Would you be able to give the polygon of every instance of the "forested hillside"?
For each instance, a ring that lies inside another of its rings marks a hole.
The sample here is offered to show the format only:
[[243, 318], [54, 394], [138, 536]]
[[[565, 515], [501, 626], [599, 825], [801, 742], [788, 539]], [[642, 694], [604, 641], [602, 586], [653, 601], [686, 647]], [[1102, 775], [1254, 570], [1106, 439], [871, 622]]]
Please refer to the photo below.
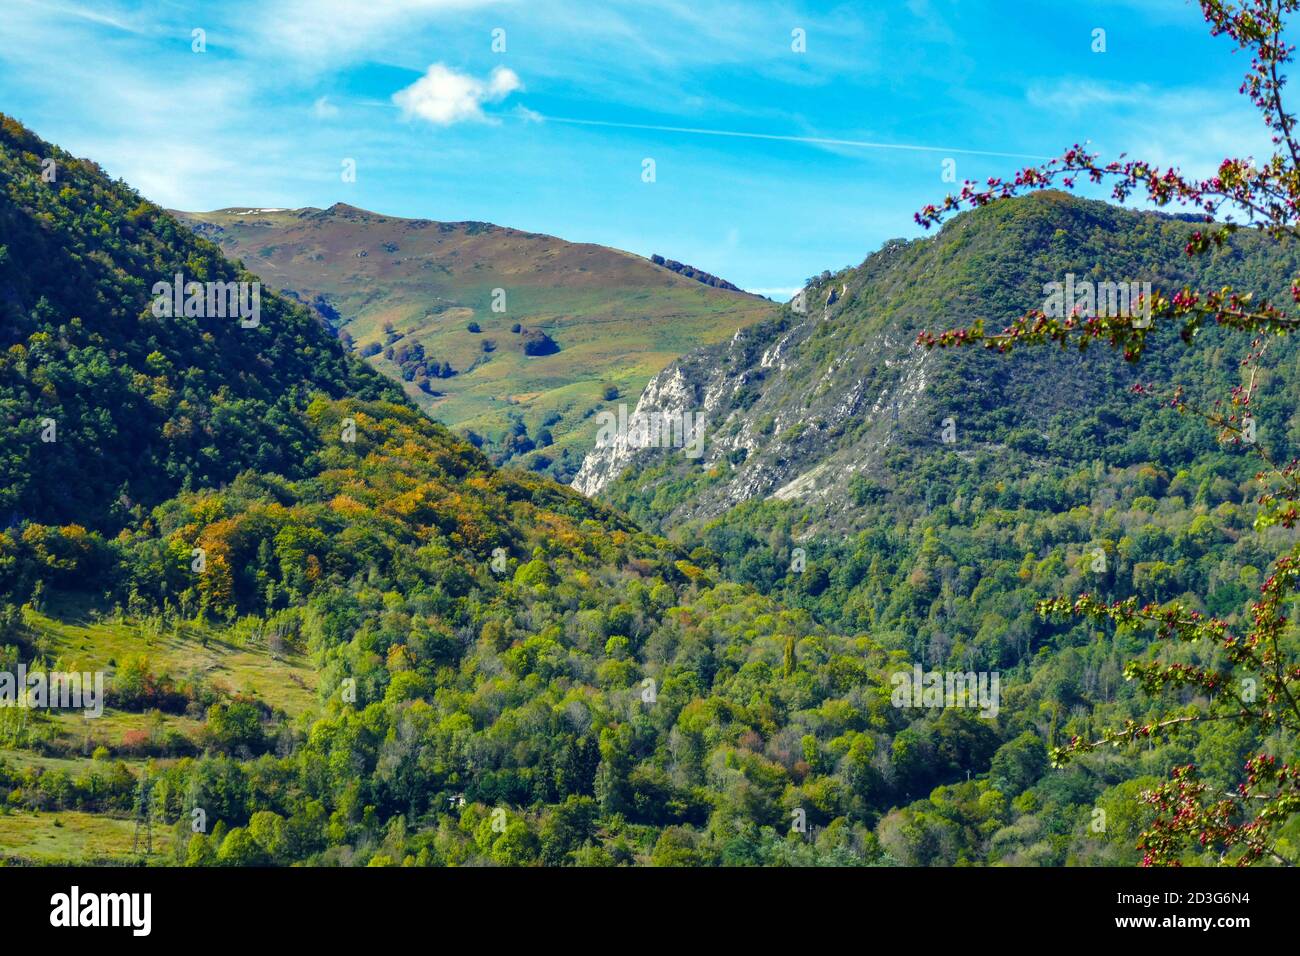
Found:
[[[962, 396], [984, 444], [911, 450], [906, 480], [850, 485], [861, 513], [850, 535], [797, 503], [752, 502], [714, 523], [673, 529], [674, 542], [538, 474], [501, 469], [363, 368], [305, 311], [264, 292], [261, 325], [243, 329], [238, 319], [158, 318], [149, 306], [151, 285], [171, 272], [240, 277], [218, 252], [131, 191], [4, 120], [0, 244], [22, 268], [5, 271], [6, 492], [15, 496], [0, 542], [0, 666], [108, 673], [107, 709], [95, 720], [74, 711], [0, 707], [0, 853], [11, 859], [216, 864], [451, 865], [1137, 863], [1137, 835], [1154, 813], [1136, 794], [1193, 754], [1223, 786], [1233, 785], [1250, 738], [1223, 724], [1190, 732], [1180, 744], [1119, 749], [1049, 770], [1047, 749], [1091, 722], [1164, 710], [1121, 679], [1121, 661], [1147, 652], [1138, 636], [1047, 622], [1030, 613], [1035, 598], [1058, 594], [1090, 569], [1096, 547], [1108, 556], [1102, 593], [1170, 595], [1204, 582], [1222, 614], [1236, 615], [1283, 531], [1253, 532], [1242, 460], [1188, 438], [1194, 461], [1051, 458], [1053, 447], [994, 446], [995, 414], [955, 364], [941, 394]], [[898, 705], [892, 678], [917, 666], [1001, 671], [1001, 696], [991, 709]], [[651, 524], [656, 502], [628, 478], [621, 500]], [[1040, 214], [1027, 202], [1004, 207], [1033, 229]], [[1215, 852], [1187, 841], [1185, 860], [1209, 863]], [[41, 442], [42, 417], [62, 421], [56, 442]], [[42, 181], [42, 157], [58, 158], [59, 182]], [[152, 826], [152, 854], [131, 838], [144, 821]], [[795, 542], [806, 549], [807, 566], [793, 573]], [[1152, 442], [1168, 418], [1150, 411]]]
[[[991, 725], [947, 714], [919, 745], [942, 755], [914, 776], [891, 771], [891, 739], [906, 731], [908, 713], [890, 707], [885, 675], [890, 655], [864, 635], [838, 635], [746, 588], [721, 583], [663, 540], [546, 479], [494, 469], [478, 451], [384, 391], [304, 312], [267, 295], [259, 328], [180, 321], [138, 341], [153, 321], [146, 296], [157, 272], [234, 275], [216, 252], [128, 190], [6, 120], [4, 232], [51, 257], [10, 274], [13, 329], [28, 333], [11, 352], [11, 374], [35, 381], [13, 413], [14, 489], [36, 501], [0, 534], [0, 615], [6, 666], [109, 672], [108, 707], [99, 722], [61, 711], [2, 709], [0, 846], [19, 859], [127, 859], [125, 835], [141, 819], [169, 835], [150, 859], [187, 862], [508, 863], [876, 862], [889, 858], [872, 828], [897, 798], [987, 762], [1000, 743]], [[158, 396], [137, 442], [88, 442], [82, 418], [115, 424], [125, 399], [78, 381], [81, 365], [50, 381], [56, 361], [39, 343], [74, 337], [78, 317], [104, 376], [124, 382], [122, 395]], [[52, 444], [80, 456], [79, 474], [125, 476], [143, 488], [117, 511], [91, 493], [71, 498], [35, 464], [39, 436], [16, 427], [52, 408], [70, 421]], [[193, 428], [190, 458], [173, 451], [174, 413], [201, 417], [225, 395], [248, 396], [248, 408], [222, 428]], [[55, 281], [86, 261], [107, 275], [104, 302]], [[53, 154], [67, 171], [59, 186], [40, 180], [41, 158]], [[793, 810], [804, 810], [813, 828], [790, 834]], [[253, 443], [244, 434], [270, 422], [280, 429]], [[256, 350], [237, 338], [251, 331], [266, 338]], [[256, 360], [265, 353], [284, 358], [268, 372]]]
[[245, 469], [295, 475], [312, 441], [298, 419], [308, 390], [361, 397], [395, 396], [395, 387], [338, 349], [331, 334], [303, 308], [265, 292], [258, 326], [245, 329], [237, 319], [153, 315], [153, 285], [182, 273], [187, 282], [253, 280], [155, 206], [122, 184], [109, 182], [98, 167], [43, 142], [12, 119], [0, 117], [0, 394], [0, 418], [7, 433], [0, 456], [0, 514], [6, 522], [67, 520], [111, 531], [180, 490], [226, 482]]
[[[1205, 328], [1192, 349], [1168, 326], [1150, 333], [1140, 367], [1099, 346], [1101, 354], [1045, 349], [1008, 359], [983, 351], [925, 352], [914, 343], [924, 329], [966, 327], [983, 318], [991, 329], [1042, 303], [1044, 281], [1151, 280], [1156, 288], [1226, 285], [1277, 300], [1288, 298], [1295, 254], [1245, 233], [1198, 261], [1182, 254], [1195, 226], [1184, 218], [1133, 212], [1048, 191], [962, 214], [931, 240], [888, 244], [860, 267], [810, 281], [804, 315], [794, 304], [778, 319], [676, 363], [650, 384], [641, 411], [695, 409], [710, 421], [705, 455], [693, 461], [677, 450], [613, 448], [593, 452], [582, 471], [605, 499], [670, 536], [702, 566], [810, 613], [819, 623], [842, 632], [858, 631], [935, 669], [1001, 671], [1011, 717], [1049, 747], [1094, 738], [1105, 728], [1166, 717], [1204, 700], [1188, 689], [1158, 702], [1135, 696], [1123, 673], [1128, 660], [1217, 661], [1207, 649], [1160, 650], [1135, 631], [1041, 618], [1037, 602], [1080, 593], [1159, 606], [1176, 599], [1242, 628], [1273, 563], [1296, 540], [1293, 530], [1256, 525], [1259, 461], [1248, 447], [1224, 445], [1197, 415], [1181, 415], [1158, 397], [1177, 383], [1206, 408], [1244, 382], [1239, 363], [1258, 346], [1223, 329]], [[1132, 796], [1187, 762], [1207, 769], [1217, 793], [1243, 780], [1243, 760], [1262, 741], [1248, 729], [1210, 723], [1183, 734], [1175, 744], [1095, 755], [1086, 779], [1052, 771], [1025, 793], [1014, 824], [981, 846], [990, 855], [1057, 863], [1068, 860], [1059, 808], [1092, 800], [1101, 782]], [[1274, 338], [1264, 348], [1251, 409], [1260, 442], [1282, 463], [1296, 454], [1300, 376], [1295, 342]], [[901, 810], [924, 860], [952, 862], [960, 853], [952, 816], [931, 798]]]

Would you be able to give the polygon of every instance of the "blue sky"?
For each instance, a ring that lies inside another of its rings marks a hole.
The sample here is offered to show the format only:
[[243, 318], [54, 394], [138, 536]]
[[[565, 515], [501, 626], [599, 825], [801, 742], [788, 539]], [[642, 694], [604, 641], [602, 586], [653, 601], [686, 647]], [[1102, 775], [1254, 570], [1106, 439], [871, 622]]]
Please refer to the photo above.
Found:
[[[859, 262], [889, 238], [919, 235], [912, 214], [954, 188], [942, 180], [943, 160], [954, 159], [958, 180], [1006, 173], [1086, 138], [1106, 155], [1123, 152], [1204, 174], [1226, 155], [1269, 155], [1267, 132], [1237, 88], [1247, 63], [1224, 38], [1211, 39], [1196, 4], [1177, 0], [866, 0], [854, 3], [495, 0], [223, 0], [219, 2], [92, 2], [88, 0], [0, 0], [0, 108], [73, 153], [90, 157], [158, 203], [178, 208], [327, 206], [340, 201], [394, 215], [449, 220], [475, 219], [682, 260], [756, 291], [786, 299], [810, 274]], [[1093, 53], [1093, 30], [1105, 30], [1106, 52]], [[356, 163], [356, 182], [343, 182], [343, 162]], [[204, 30], [206, 52], [193, 52], [195, 29]], [[806, 51], [792, 50], [794, 30], [804, 30]], [[655, 162], [655, 182], [642, 181], [646, 158]], [[493, 51], [494, 31], [504, 31], [505, 52]]]

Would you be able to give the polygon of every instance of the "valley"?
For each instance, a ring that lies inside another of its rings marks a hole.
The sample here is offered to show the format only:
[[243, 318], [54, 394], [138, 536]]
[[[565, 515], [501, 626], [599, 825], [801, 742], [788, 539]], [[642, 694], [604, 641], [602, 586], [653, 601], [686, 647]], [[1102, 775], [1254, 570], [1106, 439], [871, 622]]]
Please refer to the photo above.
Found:
[[[1258, 659], [1224, 656], [1200, 634], [1174, 644], [1141, 615], [1187, 607], [1186, 628], [1250, 629], [1252, 596], [1269, 593], [1279, 555], [1296, 547], [1295, 521], [1258, 496], [1251, 449], [1148, 396], [1179, 382], [1191, 403], [1234, 391], [1250, 362], [1257, 436], [1284, 459], [1296, 456], [1300, 356], [1287, 338], [1260, 350], [1222, 323], [1185, 336], [1164, 320], [1143, 328], [1141, 371], [1114, 351], [1049, 348], [1007, 360], [989, 350], [926, 349], [924, 333], [985, 320], [994, 328], [1042, 300], [1043, 275], [1250, 287], [1281, 300], [1299, 266], [1293, 249], [1245, 232], [1190, 262], [1188, 221], [1047, 191], [955, 215], [932, 238], [888, 242], [856, 268], [822, 274], [785, 308], [632, 257], [479, 224], [393, 220], [354, 209], [233, 211], [188, 224], [9, 117], [0, 117], [0, 514], [0, 665], [103, 674], [108, 698], [102, 715], [0, 707], [0, 856], [9, 862], [227, 866], [1136, 866], [1161, 820], [1143, 796], [1191, 761], [1218, 790], [1235, 786], [1250, 753], [1294, 746], [1289, 727], [1204, 722], [1153, 741], [1130, 729], [1222, 705], [1216, 683]], [[154, 310], [155, 287], [179, 275], [206, 283], [262, 283], [256, 324], [206, 307]], [[571, 443], [560, 483], [522, 445], [481, 440], [520, 409], [501, 395], [562, 417], [543, 425]], [[636, 416], [706, 426], [685, 449], [634, 439]], [[1161, 861], [1203, 865], [1254, 851], [1179, 838]], [[1270, 597], [1271, 647], [1296, 647], [1290, 605]], [[1066, 752], [1115, 726], [1131, 730], [1104, 748]], [[1300, 823], [1281, 818], [1273, 846], [1290, 854]], [[1095, 617], [1073, 615], [1069, 596], [1086, 592], [1102, 603]], [[59, 188], [41, 180], [41, 156], [57, 158]], [[320, 272], [348, 249], [356, 270]], [[535, 370], [579, 358], [550, 379]], [[392, 375], [403, 361], [428, 381]], [[902, 674], [922, 693], [896, 693]]]

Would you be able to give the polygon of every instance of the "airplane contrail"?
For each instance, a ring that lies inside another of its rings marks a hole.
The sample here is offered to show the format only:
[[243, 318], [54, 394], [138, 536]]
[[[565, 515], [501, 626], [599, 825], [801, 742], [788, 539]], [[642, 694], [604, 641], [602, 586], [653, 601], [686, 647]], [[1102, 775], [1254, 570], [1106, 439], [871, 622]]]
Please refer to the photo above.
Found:
[[742, 138], [861, 148], [905, 150], [1024, 159], [1040, 161], [1048, 160], [1053, 157], [1018, 153], [924, 145], [875, 142], [832, 138], [799, 136], [661, 125], [628, 123], [611, 121], [542, 116], [542, 121], [579, 125], [726, 137]]

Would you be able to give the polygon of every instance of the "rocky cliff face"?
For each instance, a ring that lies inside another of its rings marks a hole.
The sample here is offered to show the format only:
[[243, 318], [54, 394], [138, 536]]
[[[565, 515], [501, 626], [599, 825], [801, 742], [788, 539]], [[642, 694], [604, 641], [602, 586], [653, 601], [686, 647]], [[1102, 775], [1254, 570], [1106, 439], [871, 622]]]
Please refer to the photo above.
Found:
[[[1267, 291], [1275, 299], [1284, 299], [1294, 256], [1266, 258], [1255, 236], [1240, 235], [1231, 249], [1207, 262], [1180, 254], [1192, 225], [1173, 216], [1139, 213], [1050, 191], [958, 216], [931, 239], [889, 242], [857, 267], [821, 275], [774, 319], [740, 330], [729, 341], [686, 355], [651, 380], [636, 406], [640, 414], [696, 412], [707, 422], [702, 456], [689, 460], [676, 449], [643, 448], [619, 439], [589, 452], [573, 485], [665, 526], [714, 517], [755, 497], [792, 501], [831, 521], [908, 483], [919, 456], [955, 455], [969, 462], [986, 452], [1031, 469], [1036, 456], [1068, 462], [1144, 460], [1141, 415], [1130, 394], [1136, 373], [1110, 350], [1085, 363], [1077, 351], [1029, 350], [1011, 360], [976, 349], [927, 352], [915, 345], [918, 331], [970, 325], [976, 318], [997, 329], [1028, 309], [1043, 308], [1044, 286], [1073, 272], [1083, 282], [1152, 280], [1161, 289], [1226, 285]], [[1207, 383], [1229, 367], [1189, 355], [1172, 329], [1164, 329], [1149, 350], [1142, 372]]]
[[[710, 409], [700, 404], [697, 384], [689, 379], [680, 364], [675, 364], [651, 378], [631, 414], [625, 417], [630, 421], [650, 420], [654, 415], [661, 422], [678, 420], [684, 413], [694, 417], [697, 412], [703, 415], [706, 440]], [[597, 447], [587, 454], [571, 486], [585, 494], [594, 497], [644, 453], [652, 454], [652, 450], [642, 447], [646, 443], [633, 431], [617, 431], [607, 440], [598, 440]], [[671, 450], [684, 455], [685, 447]], [[617, 415], [617, 410], [610, 410], [610, 415]], [[692, 369], [692, 377], [697, 377]]]
[[[906, 421], [911, 421], [925, 387], [927, 366], [938, 358], [911, 348], [915, 334], [900, 328], [888, 329], [855, 347], [829, 356], [811, 379], [799, 369], [809, 352], [818, 350], [835, 323], [853, 315], [862, 283], [857, 275], [842, 274], [808, 289], [773, 322], [739, 331], [727, 343], [697, 351], [676, 362], [651, 379], [634, 410], [638, 416], [696, 414], [704, 419], [703, 455], [695, 462], [676, 462], [685, 457], [679, 449], [643, 448], [623, 435], [587, 454], [573, 487], [588, 495], [599, 495], [632, 466], [651, 467], [656, 464], [725, 472], [726, 477], [692, 500], [675, 503], [678, 517], [707, 517], [754, 497], [828, 500], [880, 455]], [[901, 242], [879, 253], [888, 257], [906, 247]]]

